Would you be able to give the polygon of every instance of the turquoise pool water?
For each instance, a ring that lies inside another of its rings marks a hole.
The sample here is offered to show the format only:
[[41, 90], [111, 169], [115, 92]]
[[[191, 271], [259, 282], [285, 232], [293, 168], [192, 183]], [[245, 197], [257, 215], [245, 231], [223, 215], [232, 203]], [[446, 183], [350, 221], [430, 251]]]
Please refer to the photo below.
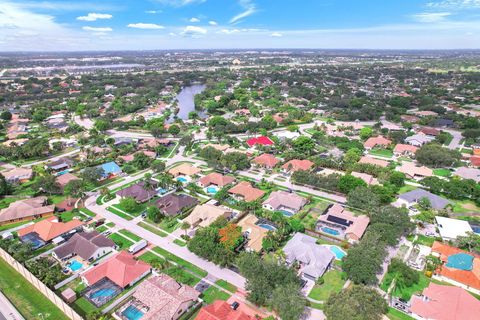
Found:
[[346, 252], [345, 252], [340, 248], [337, 246], [331, 245], [333, 246], [329, 246], [330, 251], [334, 254], [337, 260], [341, 260], [345, 255], [346, 257]]
[[218, 188], [214, 186], [209, 186], [211, 187], [207, 187], [206, 191], [208, 192], [206, 193], [212, 194], [216, 194], [218, 192]]
[[142, 318], [144, 314], [144, 313], [134, 306], [133, 305], [129, 305], [122, 313], [122, 315], [126, 317], [127, 319], [132, 320], [137, 320]]
[[112, 288], [104, 288], [92, 293], [90, 296], [90, 298], [108, 297], [112, 296], [116, 294], [116, 290]]
[[64, 170], [57, 173], [57, 177], [58, 176], [65, 174], [69, 172], [68, 168], [67, 170]]
[[284, 215], [284, 216], [289, 217], [293, 216], [293, 213], [290, 212], [285, 210], [280, 210], [278, 211]]
[[448, 257], [448, 259], [446, 265], [448, 267], [467, 271], [472, 270], [474, 257], [471, 255], [464, 253], [457, 253], [459, 254], [454, 254]]
[[336, 236], [338, 236], [340, 234], [337, 230], [327, 227], [322, 227], [321, 230], [326, 233]]
[[76, 260], [72, 260], [69, 265], [68, 268], [74, 272], [82, 268], [83, 266], [83, 264]]
[[187, 179], [184, 177], [179, 177], [178, 176], [177, 181], [179, 181], [183, 183], [187, 182]]
[[259, 224], [257, 225], [263, 228], [269, 230], [274, 231], [277, 229], [273, 226], [268, 224]]

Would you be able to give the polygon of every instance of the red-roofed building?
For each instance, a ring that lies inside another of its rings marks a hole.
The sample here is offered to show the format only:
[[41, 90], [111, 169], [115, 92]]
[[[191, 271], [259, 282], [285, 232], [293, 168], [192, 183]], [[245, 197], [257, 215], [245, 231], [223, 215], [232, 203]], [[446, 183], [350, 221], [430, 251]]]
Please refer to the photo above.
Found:
[[82, 280], [87, 286], [91, 286], [103, 279], [107, 278], [121, 288], [125, 288], [134, 284], [150, 273], [151, 268], [149, 264], [139, 260], [135, 260], [133, 255], [125, 251], [121, 251], [121, 252], [110, 258], [106, 261], [85, 272], [82, 276]]
[[313, 161], [307, 160], [303, 160], [293, 159], [289, 161], [282, 165], [282, 169], [286, 172], [291, 172], [291, 173], [302, 170], [303, 171], [307, 171], [311, 169], [314, 165]]
[[393, 143], [392, 142], [392, 141], [383, 137], [384, 136], [380, 136], [376, 137], [372, 137], [368, 139], [367, 140], [364, 144], [365, 149], [371, 149], [377, 146], [386, 147]]
[[272, 169], [281, 161], [273, 155], [265, 153], [259, 156], [258, 156], [252, 160], [253, 163], [260, 167], [264, 167], [270, 169]]
[[438, 130], [434, 128], [424, 127], [419, 132], [429, 136], [435, 137], [439, 135], [441, 132]]
[[431, 282], [428, 287], [423, 290], [422, 296], [412, 296], [410, 310], [415, 317], [419, 319], [452, 320], [471, 320], [478, 319], [480, 314], [480, 301], [464, 290], [464, 289], [453, 286], [449, 286], [439, 285]]
[[274, 143], [271, 139], [265, 136], [258, 136], [260, 137], [255, 137], [247, 140], [246, 143], [247, 143], [249, 147], [253, 147], [257, 145], [261, 145], [266, 146], [273, 145]]
[[480, 167], [480, 156], [472, 156], [471, 158], [470, 156], [470, 161], [472, 166], [475, 167]]
[[62, 222], [58, 221], [58, 218], [54, 216], [38, 222], [21, 229], [17, 232], [19, 237], [22, 238], [29, 234], [36, 233], [40, 239], [46, 242], [50, 241], [57, 237], [64, 235], [74, 230], [80, 229], [85, 223], [77, 219], [74, 219], [68, 222]]
[[234, 182], [235, 178], [231, 176], [226, 176], [219, 173], [213, 172], [201, 178], [198, 182], [198, 184], [202, 187], [207, 187], [211, 185], [215, 185], [221, 188]]
[[217, 300], [211, 304], [202, 308], [194, 320], [257, 320], [257, 318], [250, 316], [243, 312], [239, 310], [233, 310], [229, 304], [225, 301]]
[[395, 156], [403, 156], [401, 155], [410, 156], [414, 156], [418, 149], [418, 147], [408, 144], [397, 144], [394, 149], [393, 152]]

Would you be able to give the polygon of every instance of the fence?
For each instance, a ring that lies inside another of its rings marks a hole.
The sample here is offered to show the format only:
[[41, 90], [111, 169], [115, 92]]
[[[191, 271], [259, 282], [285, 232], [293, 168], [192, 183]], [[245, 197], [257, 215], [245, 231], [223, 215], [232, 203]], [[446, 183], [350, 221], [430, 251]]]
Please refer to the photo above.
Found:
[[17, 271], [29, 282], [45, 296], [65, 314], [69, 318], [73, 320], [83, 320], [83, 318], [79, 315], [66, 303], [44, 284], [29, 271], [25, 267], [6, 252], [0, 248], [0, 258], [1, 258]]

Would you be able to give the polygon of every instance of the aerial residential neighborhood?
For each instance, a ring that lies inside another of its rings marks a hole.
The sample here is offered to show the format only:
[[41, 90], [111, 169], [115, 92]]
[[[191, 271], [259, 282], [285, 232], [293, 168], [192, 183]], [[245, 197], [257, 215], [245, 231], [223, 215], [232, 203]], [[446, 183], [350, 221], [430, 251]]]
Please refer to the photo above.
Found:
[[46, 1], [0, 0], [0, 320], [385, 320], [475, 320], [480, 318], [480, 70], [479, 1], [289, 1], [231, 0]]

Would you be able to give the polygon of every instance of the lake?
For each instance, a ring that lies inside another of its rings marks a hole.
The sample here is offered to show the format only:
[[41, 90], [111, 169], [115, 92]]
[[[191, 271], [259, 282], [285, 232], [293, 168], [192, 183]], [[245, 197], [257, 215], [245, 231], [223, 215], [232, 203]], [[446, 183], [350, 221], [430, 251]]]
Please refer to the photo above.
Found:
[[[202, 84], [200, 85], [193, 85], [185, 87], [179, 92], [176, 98], [178, 102], [179, 111], [176, 117], [183, 120], [188, 120], [188, 114], [192, 111], [196, 111], [199, 115], [200, 118], [206, 118], [206, 113], [195, 110], [194, 98], [196, 94], [200, 93], [205, 90], [206, 86]], [[173, 120], [173, 113], [170, 120], [174, 121]]]

